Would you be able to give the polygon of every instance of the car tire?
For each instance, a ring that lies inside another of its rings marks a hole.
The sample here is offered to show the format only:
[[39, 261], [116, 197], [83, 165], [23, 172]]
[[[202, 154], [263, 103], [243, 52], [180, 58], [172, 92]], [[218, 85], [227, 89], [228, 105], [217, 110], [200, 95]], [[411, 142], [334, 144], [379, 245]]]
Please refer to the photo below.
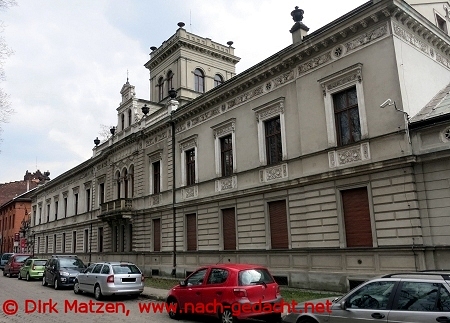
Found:
[[311, 318], [308, 317], [303, 319], [299, 322], [302, 323], [318, 323], [317, 321]]
[[47, 286], [48, 284], [46, 280], [45, 276], [44, 274], [42, 281], [42, 286]]
[[237, 323], [238, 321], [239, 320], [235, 317], [233, 315], [232, 311], [229, 309], [224, 309], [222, 313], [221, 312], [219, 317], [221, 323]]
[[73, 292], [74, 290], [74, 294], [80, 294], [81, 292], [81, 290], [79, 288], [79, 283], [77, 279], [75, 282]]
[[[175, 299], [171, 299], [167, 301], [168, 311], [169, 317], [172, 319], [176, 319], [177, 321], [180, 317], [180, 313], [178, 303]], [[176, 311], [172, 311], [172, 310], [175, 306]]]
[[29, 276], [29, 272], [27, 272], [26, 277], [26, 281], [30, 281], [31, 279], [30, 274]]
[[[274, 313], [276, 314], [271, 314], [269, 318], [266, 322], [269, 323], [280, 323], [281, 321], [281, 313]], [[306, 322], [308, 322], [307, 320]], [[311, 322], [313, 322], [312, 320]]]
[[95, 284], [94, 291], [94, 296], [96, 300], [101, 300], [103, 296], [101, 290], [100, 286], [97, 284], [96, 286]]
[[19, 281], [20, 280], [22, 279], [20, 271], [19, 272], [17, 277]]
[[58, 284], [58, 280], [59, 279], [55, 278], [53, 284], [55, 290], [56, 290], [60, 289], [59, 282]]

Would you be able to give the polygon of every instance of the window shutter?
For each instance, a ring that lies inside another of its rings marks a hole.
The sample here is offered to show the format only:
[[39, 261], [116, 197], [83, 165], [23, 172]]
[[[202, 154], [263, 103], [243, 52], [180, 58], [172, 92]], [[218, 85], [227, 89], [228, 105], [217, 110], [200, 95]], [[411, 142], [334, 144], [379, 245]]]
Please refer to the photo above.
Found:
[[224, 250], [236, 250], [236, 238], [235, 215], [235, 209], [233, 208], [222, 209], [223, 238]]
[[186, 220], [187, 228], [186, 226], [187, 232], [187, 249], [188, 251], [192, 251], [197, 250], [197, 233], [196, 218], [196, 214], [187, 214], [186, 216]]
[[268, 203], [269, 211], [270, 222], [271, 244], [271, 249], [287, 249], [289, 246], [287, 223], [286, 203], [285, 199], [280, 201], [270, 202]]
[[371, 223], [367, 187], [341, 191], [343, 205], [345, 229], [346, 237], [347, 247], [373, 247]]

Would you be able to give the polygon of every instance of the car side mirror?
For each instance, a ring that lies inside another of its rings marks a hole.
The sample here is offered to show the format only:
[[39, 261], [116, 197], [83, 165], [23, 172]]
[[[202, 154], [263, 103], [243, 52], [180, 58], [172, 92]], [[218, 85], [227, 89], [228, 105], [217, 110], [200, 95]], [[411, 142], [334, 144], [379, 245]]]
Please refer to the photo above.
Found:
[[340, 307], [342, 310], [346, 310], [347, 308], [347, 302], [344, 300], [340, 302]]
[[186, 282], [183, 280], [179, 282], [179, 285], [183, 287], [186, 286]]

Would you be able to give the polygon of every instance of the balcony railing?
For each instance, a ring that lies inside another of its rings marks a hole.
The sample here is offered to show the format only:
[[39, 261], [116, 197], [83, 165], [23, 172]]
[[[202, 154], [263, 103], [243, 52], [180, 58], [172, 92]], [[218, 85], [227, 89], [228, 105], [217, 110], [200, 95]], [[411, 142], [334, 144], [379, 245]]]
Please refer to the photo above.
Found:
[[101, 215], [108, 213], [122, 211], [128, 211], [132, 210], [132, 199], [125, 198], [122, 198], [107, 202], [101, 204]]

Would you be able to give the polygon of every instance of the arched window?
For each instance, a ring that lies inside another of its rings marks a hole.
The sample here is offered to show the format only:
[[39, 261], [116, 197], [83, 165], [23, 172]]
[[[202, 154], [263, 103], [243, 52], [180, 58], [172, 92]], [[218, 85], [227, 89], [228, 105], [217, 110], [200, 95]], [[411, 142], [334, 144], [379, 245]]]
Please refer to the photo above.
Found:
[[163, 93], [164, 89], [164, 81], [163, 77], [160, 77], [158, 81], [158, 97], [159, 101], [162, 101], [164, 97], [164, 91]]
[[214, 87], [215, 87], [223, 83], [223, 79], [221, 75], [217, 74], [216, 74], [214, 78]]
[[132, 112], [130, 108], [128, 111], [128, 127], [131, 126], [132, 122]]
[[116, 191], [117, 195], [117, 199], [120, 199], [121, 195], [121, 182], [120, 173], [118, 170], [116, 173], [116, 177], [117, 189]]
[[129, 170], [129, 174], [130, 190], [130, 198], [133, 198], [134, 196], [134, 167], [135, 166], [131, 165]]
[[201, 70], [197, 68], [194, 72], [195, 90], [197, 92], [203, 93], [205, 92], [204, 81], [204, 74]]
[[125, 126], [125, 116], [122, 112], [121, 117], [121, 130], [124, 130]]
[[122, 177], [124, 180], [124, 198], [128, 198], [128, 183], [129, 185], [128, 177], [128, 173], [126, 168], [125, 167], [122, 171]]
[[167, 74], [167, 91], [168, 91], [173, 88], [173, 77], [174, 75], [172, 71], [169, 71]]

